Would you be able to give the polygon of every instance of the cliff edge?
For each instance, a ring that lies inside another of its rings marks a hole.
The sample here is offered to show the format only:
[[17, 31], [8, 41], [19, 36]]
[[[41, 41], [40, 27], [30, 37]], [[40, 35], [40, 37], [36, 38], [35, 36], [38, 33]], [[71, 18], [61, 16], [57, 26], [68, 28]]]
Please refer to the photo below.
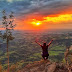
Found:
[[24, 69], [19, 72], [68, 72], [67, 68], [62, 64], [53, 62], [48, 61], [50, 60], [43, 61], [45, 60], [40, 60], [42, 61], [37, 61], [31, 64], [28, 64], [28, 65], [24, 67]]

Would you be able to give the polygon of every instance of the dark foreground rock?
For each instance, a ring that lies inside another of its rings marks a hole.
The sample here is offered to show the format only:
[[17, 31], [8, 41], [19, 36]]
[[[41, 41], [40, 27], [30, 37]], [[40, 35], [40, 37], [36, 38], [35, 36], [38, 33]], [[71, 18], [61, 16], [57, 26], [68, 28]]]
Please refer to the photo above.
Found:
[[42, 60], [40, 61], [38, 61], [31, 64], [29, 64], [26, 66], [25, 66], [23, 70], [19, 71], [20, 72], [68, 72], [68, 71], [63, 65], [53, 62], [53, 63], [47, 60], [46, 61]]

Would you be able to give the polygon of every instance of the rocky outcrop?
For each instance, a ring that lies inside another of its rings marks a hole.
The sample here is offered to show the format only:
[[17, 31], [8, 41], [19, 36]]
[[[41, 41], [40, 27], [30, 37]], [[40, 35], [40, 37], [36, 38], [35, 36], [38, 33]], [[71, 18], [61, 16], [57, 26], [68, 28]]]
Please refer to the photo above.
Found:
[[49, 60], [43, 61], [45, 60], [40, 60], [42, 61], [38, 61], [31, 64], [29, 64], [26, 66], [25, 66], [23, 70], [19, 71], [20, 72], [69, 72], [67, 68], [61, 63], [50, 62]]
[[38, 61], [31, 64], [29, 64], [22, 70], [19, 72], [54, 72], [56, 68], [56, 63], [53, 63], [47, 60], [46, 61], [42, 60], [40, 61]]

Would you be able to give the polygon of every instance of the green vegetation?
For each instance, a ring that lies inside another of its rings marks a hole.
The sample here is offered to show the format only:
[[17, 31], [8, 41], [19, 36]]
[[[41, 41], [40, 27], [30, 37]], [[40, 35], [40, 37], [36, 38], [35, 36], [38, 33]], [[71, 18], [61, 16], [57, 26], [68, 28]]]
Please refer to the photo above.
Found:
[[[66, 35], [65, 33], [65, 37], [62, 38], [63, 34], [58, 34], [60, 35], [56, 34], [58, 35], [54, 34], [50, 34], [46, 33], [47, 34], [43, 35], [40, 33], [34, 34], [36, 33], [30, 32], [21, 32], [23, 31], [17, 32], [17, 31], [14, 33], [13, 34], [15, 37], [16, 38], [12, 41], [10, 41], [9, 46], [9, 55], [10, 67], [12, 71], [12, 68], [16, 68], [15, 70], [17, 71], [21, 69], [28, 64], [33, 62], [36, 61], [40, 61], [42, 58], [41, 54], [42, 50], [40, 46], [39, 46], [34, 42], [37, 37], [38, 39], [38, 40], [42, 45], [42, 41], [40, 40], [43, 40], [47, 42], [48, 44], [50, 40], [55, 38], [55, 40], [54, 40], [49, 48], [49, 60], [57, 62], [65, 62], [64, 59], [64, 53], [66, 49], [66, 42], [68, 42], [72, 43], [71, 40], [72, 39], [66, 39]], [[0, 61], [2, 65], [3, 70], [7, 69], [7, 58], [6, 54], [7, 55], [6, 51], [6, 47], [5, 43], [2, 42], [0, 50]]]
[[49, 52], [50, 56], [53, 56], [58, 55], [65, 52], [59, 51], [51, 51]]

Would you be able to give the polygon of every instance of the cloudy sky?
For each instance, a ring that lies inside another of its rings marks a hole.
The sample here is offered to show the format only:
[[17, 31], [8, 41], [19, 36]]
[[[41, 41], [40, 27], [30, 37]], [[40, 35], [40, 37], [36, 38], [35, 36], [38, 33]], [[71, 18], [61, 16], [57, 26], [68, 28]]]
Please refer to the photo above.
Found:
[[21, 30], [36, 29], [72, 29], [72, 0], [0, 0], [0, 25], [1, 27], [1, 22], [2, 18], [1, 20], [2, 14], [2, 10], [5, 9], [8, 15], [12, 10], [14, 13], [15, 19], [16, 25], [17, 23], [16, 29]]

